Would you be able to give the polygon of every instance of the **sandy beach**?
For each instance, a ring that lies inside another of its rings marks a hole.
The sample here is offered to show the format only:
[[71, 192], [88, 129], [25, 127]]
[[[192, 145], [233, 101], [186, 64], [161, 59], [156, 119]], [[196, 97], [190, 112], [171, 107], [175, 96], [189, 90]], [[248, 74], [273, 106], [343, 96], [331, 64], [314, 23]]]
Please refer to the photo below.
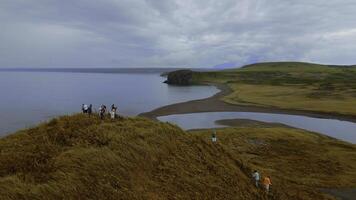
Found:
[[202, 112], [250, 112], [273, 113], [282, 114], [301, 115], [311, 117], [321, 118], [336, 119], [354, 122], [356, 122], [356, 116], [344, 115], [336, 113], [328, 113], [308, 111], [300, 110], [284, 109], [273, 107], [244, 106], [235, 105], [227, 103], [219, 99], [231, 93], [233, 91], [227, 85], [223, 84], [219, 84], [205, 83], [208, 85], [213, 85], [221, 91], [208, 98], [196, 100], [189, 101], [165, 106], [152, 110], [152, 111], [139, 114], [139, 116], [145, 117], [156, 120], [158, 116], [163, 116], [177, 114], [197, 113]]

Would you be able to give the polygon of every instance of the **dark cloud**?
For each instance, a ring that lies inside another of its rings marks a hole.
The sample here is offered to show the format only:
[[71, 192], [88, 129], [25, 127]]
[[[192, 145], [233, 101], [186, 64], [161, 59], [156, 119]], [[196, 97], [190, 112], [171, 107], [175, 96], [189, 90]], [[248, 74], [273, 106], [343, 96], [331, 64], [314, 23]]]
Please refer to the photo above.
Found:
[[1, 0], [0, 5], [0, 67], [29, 67], [98, 67], [102, 66], [123, 67], [201, 67], [214, 66], [223, 63], [235, 63], [239, 65], [253, 62], [291, 60], [338, 64], [356, 64], [356, 58], [353, 53], [356, 49], [356, 2], [352, 0], [309, 1], [305, 0], [296, 1], [286, 0], [226, 0], [222, 1], [214, 0], [105, 0], [101, 1], [87, 0]]

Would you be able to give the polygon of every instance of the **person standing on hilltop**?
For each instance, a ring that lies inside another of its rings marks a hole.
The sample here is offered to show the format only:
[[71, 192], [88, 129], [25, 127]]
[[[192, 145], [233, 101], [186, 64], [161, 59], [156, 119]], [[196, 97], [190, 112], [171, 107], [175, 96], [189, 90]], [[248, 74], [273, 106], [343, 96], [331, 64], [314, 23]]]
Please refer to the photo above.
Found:
[[102, 119], [102, 112], [103, 106], [101, 105], [98, 109], [100, 118]]
[[90, 104], [88, 108], [88, 111], [87, 112], [90, 117], [92, 113], [92, 104]]
[[271, 180], [269, 176], [265, 176], [267, 177], [264, 177], [263, 182], [263, 184], [265, 188], [267, 193], [268, 193], [270, 189], [270, 185], [272, 185]]
[[117, 110], [117, 106], [116, 108], [114, 104], [111, 105], [111, 110]]
[[84, 104], [82, 105], [83, 113], [87, 113], [88, 111], [88, 105], [86, 104]]
[[112, 104], [110, 113], [111, 117], [111, 119], [115, 119], [116, 117], [116, 113], [118, 108], [113, 104]]
[[106, 111], [106, 106], [105, 105], [101, 105], [99, 109], [99, 114], [101, 119], [104, 119]]
[[256, 187], [258, 188], [259, 187], [260, 175], [256, 169], [252, 175], [253, 178], [255, 182]]
[[116, 108], [114, 104], [111, 106], [111, 112], [110, 113], [112, 121], [114, 118], [115, 120], [116, 114], [117, 106]]

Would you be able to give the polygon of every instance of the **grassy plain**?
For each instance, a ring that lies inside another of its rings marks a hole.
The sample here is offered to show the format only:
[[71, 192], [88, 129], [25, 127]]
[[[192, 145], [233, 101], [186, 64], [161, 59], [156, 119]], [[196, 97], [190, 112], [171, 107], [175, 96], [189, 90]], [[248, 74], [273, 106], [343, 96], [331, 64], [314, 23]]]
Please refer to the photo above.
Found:
[[196, 72], [193, 76], [194, 83], [206, 82], [226, 84], [234, 91], [221, 99], [228, 103], [239, 105], [248, 105], [289, 109], [311, 111], [333, 114], [341, 114], [345, 115], [356, 116], [356, 67], [352, 66], [333, 66], [304, 63], [290, 62], [279, 62], [275, 63], [264, 63], [249, 65], [238, 69], [226, 70], [214, 72]]

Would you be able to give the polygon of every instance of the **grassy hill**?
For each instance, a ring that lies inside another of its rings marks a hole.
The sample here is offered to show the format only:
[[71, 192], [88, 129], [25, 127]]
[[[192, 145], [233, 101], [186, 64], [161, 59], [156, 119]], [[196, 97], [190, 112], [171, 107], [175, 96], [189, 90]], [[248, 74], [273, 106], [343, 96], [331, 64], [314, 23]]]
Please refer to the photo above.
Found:
[[267, 107], [275, 107], [279, 108], [320, 112], [332, 114], [338, 114], [356, 116], [356, 66], [334, 66], [313, 64], [309, 63], [287, 62], [276, 62], [274, 63], [261, 63], [250, 65], [237, 69], [232, 69], [214, 72], [197, 72], [193, 73], [193, 82], [198, 83], [207, 82], [227, 84], [233, 91], [231, 94], [223, 98], [225, 102], [238, 105], [249, 105]]
[[[318, 188], [356, 188], [356, 150], [356, 146], [327, 137], [322, 135], [277, 124], [273, 124], [258, 122], [245, 123], [238, 120], [221, 120], [222, 124], [234, 126], [230, 128], [217, 129], [217, 137], [220, 143], [230, 154], [235, 155], [246, 165], [251, 169], [257, 169], [263, 175], [271, 175], [274, 189], [280, 199], [301, 199], [305, 200], [330, 199], [319, 193]], [[197, 130], [190, 133], [193, 135], [208, 139], [212, 130]]]
[[177, 127], [166, 123], [159, 123], [141, 118], [131, 118], [114, 121], [102, 121], [94, 117], [89, 117], [82, 115], [54, 119], [48, 123], [10, 135], [0, 140], [0, 199], [266, 199], [264, 194], [253, 187], [249, 177], [250, 171], [243, 166], [241, 162], [228, 152], [220, 145], [214, 145], [209, 142], [198, 137], [189, 135]]
[[[113, 121], [109, 120], [102, 121], [97, 118], [80, 114], [73, 116], [64, 116], [33, 128], [21, 131], [0, 139], [0, 199], [239, 199], [243, 200], [268, 199], [306, 199], [329, 200], [334, 198], [321, 193], [317, 188], [354, 187], [356, 178], [356, 146], [324, 136], [286, 127], [254, 124], [249, 127], [218, 129], [218, 142], [214, 144], [210, 140], [211, 130], [185, 132], [172, 124], [155, 122], [144, 118], [127, 118]], [[257, 168], [263, 176], [271, 175], [273, 184], [272, 191], [268, 196], [260, 189], [256, 189], [250, 179], [251, 171]]]

